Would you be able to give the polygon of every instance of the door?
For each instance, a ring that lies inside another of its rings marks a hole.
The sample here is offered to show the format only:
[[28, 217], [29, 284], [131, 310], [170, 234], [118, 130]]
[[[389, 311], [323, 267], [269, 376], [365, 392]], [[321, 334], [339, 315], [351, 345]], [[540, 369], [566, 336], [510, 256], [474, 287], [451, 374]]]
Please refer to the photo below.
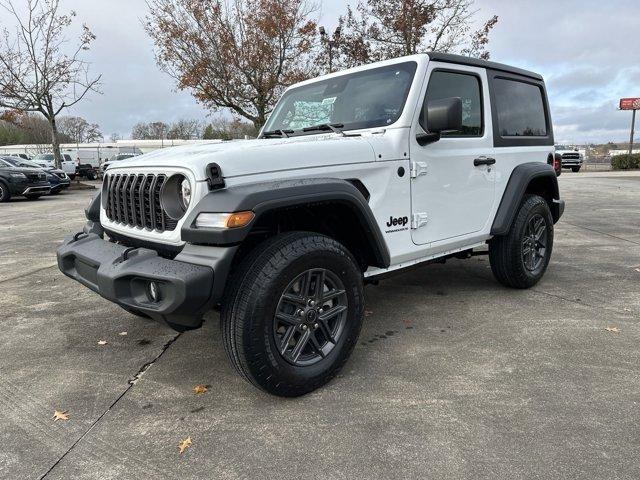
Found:
[[[495, 177], [492, 165], [494, 161], [492, 157], [493, 148], [489, 101], [485, 69], [478, 68], [431, 62], [428, 71], [428, 80], [424, 101], [456, 97], [461, 97], [463, 110], [461, 131], [443, 133], [438, 141], [422, 146], [417, 143], [412, 134], [411, 155], [411, 189], [413, 221], [412, 238], [415, 244], [428, 244], [464, 236], [482, 231], [488, 221], [493, 206]], [[426, 130], [422, 107], [412, 130], [416, 133]]]

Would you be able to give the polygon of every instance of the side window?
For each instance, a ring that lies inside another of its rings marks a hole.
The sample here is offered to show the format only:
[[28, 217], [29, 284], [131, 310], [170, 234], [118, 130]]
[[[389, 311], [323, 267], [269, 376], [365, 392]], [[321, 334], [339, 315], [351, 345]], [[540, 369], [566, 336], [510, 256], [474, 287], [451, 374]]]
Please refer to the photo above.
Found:
[[534, 137], [547, 135], [547, 128], [544, 105], [541, 88], [533, 84], [498, 77], [494, 79], [493, 84], [494, 95], [498, 120], [498, 130], [501, 137]]
[[[443, 133], [442, 136], [465, 137], [483, 136], [483, 113], [480, 80], [477, 76], [470, 74], [436, 70], [431, 74], [424, 102], [427, 103], [431, 100], [435, 100], [454, 97], [460, 97], [462, 101], [463, 114], [462, 115], [462, 131]], [[421, 117], [421, 124], [424, 124], [424, 119]]]

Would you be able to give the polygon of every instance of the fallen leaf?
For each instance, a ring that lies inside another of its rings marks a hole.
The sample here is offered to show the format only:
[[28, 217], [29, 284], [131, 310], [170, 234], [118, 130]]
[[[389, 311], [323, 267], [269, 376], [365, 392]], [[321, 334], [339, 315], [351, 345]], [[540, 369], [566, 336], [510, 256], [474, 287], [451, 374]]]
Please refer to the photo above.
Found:
[[605, 328], [605, 330], [610, 332], [619, 333], [619, 329], [617, 327], [613, 326], [609, 326]]
[[367, 317], [373, 314], [373, 311], [369, 310], [365, 310], [364, 312], [364, 316]]
[[66, 421], [69, 419], [68, 415], [68, 411], [61, 411], [55, 410], [52, 418], [56, 421], [61, 420]]
[[190, 435], [189, 437], [184, 440], [182, 440], [178, 445], [180, 455], [181, 454], [188, 448], [192, 445], [192, 441]]
[[640, 273], [640, 268], [635, 268], [635, 271]]
[[125, 336], [129, 333], [125, 331], [121, 332], [118, 334], [121, 336]]
[[96, 343], [99, 345], [106, 345], [107, 343], [108, 342], [104, 340], [100, 340]]
[[203, 394], [207, 392], [208, 390], [208, 389], [205, 385], [199, 384], [193, 388], [194, 393], [197, 394]]

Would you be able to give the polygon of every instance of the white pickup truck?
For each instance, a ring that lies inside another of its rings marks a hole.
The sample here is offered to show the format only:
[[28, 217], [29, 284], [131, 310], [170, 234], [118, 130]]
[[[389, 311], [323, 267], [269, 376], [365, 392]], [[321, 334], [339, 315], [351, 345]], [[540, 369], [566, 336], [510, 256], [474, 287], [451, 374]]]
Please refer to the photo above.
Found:
[[105, 173], [102, 191], [87, 208], [85, 229], [67, 238], [57, 252], [60, 271], [134, 314], [164, 321], [178, 330], [200, 327], [204, 313], [219, 307], [221, 334], [230, 360], [246, 381], [277, 396], [298, 396], [314, 390], [334, 377], [350, 356], [361, 329], [365, 302], [363, 285], [409, 267], [488, 253], [494, 276], [503, 286], [529, 288], [541, 279], [550, 261], [555, 227], [564, 210], [553, 166], [554, 141], [544, 81], [538, 74], [505, 65], [459, 56], [435, 53], [416, 55], [359, 67], [292, 85], [282, 96], [257, 140], [192, 145], [160, 150], [112, 164]]

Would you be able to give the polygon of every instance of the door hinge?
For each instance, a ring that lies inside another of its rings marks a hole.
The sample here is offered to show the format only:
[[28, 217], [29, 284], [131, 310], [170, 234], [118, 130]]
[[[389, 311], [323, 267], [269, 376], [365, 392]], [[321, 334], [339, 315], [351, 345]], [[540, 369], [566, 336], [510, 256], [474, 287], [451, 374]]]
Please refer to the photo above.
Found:
[[414, 213], [412, 216], [412, 220], [411, 225], [412, 229], [416, 229], [421, 227], [427, 224], [428, 220], [428, 215], [425, 213]]
[[411, 178], [415, 178], [419, 176], [427, 174], [427, 163], [425, 162], [411, 162], [410, 174]]

